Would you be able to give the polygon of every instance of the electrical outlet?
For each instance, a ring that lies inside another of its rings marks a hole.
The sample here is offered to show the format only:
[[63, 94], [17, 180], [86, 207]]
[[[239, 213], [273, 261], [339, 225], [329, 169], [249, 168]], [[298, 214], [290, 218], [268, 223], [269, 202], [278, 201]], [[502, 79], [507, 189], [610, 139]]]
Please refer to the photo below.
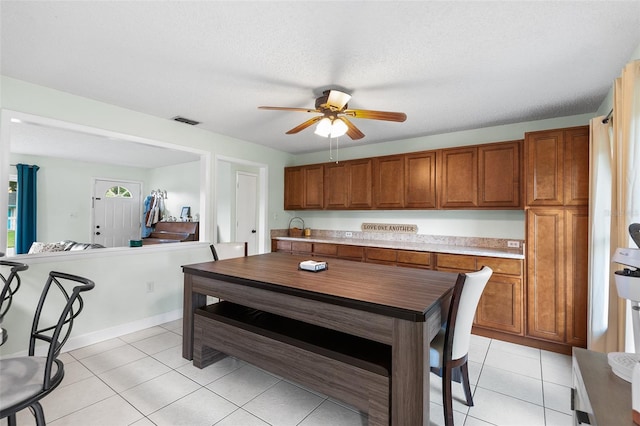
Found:
[[519, 241], [508, 241], [507, 244], [508, 247], [511, 248], [519, 248], [520, 246], [520, 245]]
[[153, 281], [151, 281], [146, 283], [147, 287], [147, 293], [153, 293], [155, 285]]
[[345, 232], [345, 237], [347, 237], [348, 238], [353, 236], [352, 232]]

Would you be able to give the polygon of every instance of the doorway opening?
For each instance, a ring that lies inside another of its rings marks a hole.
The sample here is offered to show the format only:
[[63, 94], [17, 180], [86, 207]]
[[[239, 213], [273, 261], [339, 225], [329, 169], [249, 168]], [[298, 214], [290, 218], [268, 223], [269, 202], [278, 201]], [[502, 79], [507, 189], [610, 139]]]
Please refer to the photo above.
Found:
[[[216, 156], [215, 193], [215, 229], [214, 242], [223, 242], [248, 241], [248, 254], [259, 254], [269, 252], [270, 242], [267, 225], [268, 175], [268, 165], [224, 156]], [[246, 211], [247, 206], [251, 205], [252, 199], [255, 204], [255, 215]], [[250, 223], [253, 216], [255, 223], [255, 227]], [[251, 246], [251, 241], [255, 241], [253, 250]], [[237, 228], [243, 227], [242, 232]], [[255, 196], [248, 194], [254, 192]]]

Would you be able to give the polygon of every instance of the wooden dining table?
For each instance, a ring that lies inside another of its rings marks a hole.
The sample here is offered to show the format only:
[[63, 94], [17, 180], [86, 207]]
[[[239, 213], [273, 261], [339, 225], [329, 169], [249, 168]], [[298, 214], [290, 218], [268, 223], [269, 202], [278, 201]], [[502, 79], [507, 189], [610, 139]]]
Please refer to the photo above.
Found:
[[429, 425], [429, 343], [439, 331], [446, 317], [450, 295], [457, 278], [455, 273], [314, 257], [315, 261], [327, 261], [329, 269], [318, 272], [299, 270], [299, 263], [310, 258], [278, 252], [195, 264], [184, 265], [183, 358], [193, 360], [194, 322], [195, 310], [206, 305], [206, 296], [213, 296], [227, 301], [328, 328], [389, 345], [392, 356], [390, 418], [393, 425]]

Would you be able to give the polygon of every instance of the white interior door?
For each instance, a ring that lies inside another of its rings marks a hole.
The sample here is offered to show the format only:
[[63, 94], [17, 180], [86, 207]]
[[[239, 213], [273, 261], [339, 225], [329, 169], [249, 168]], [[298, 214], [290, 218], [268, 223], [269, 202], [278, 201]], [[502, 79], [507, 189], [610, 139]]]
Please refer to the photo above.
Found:
[[248, 254], [250, 255], [258, 253], [257, 246], [257, 236], [260, 231], [257, 226], [257, 175], [244, 172], [236, 172], [236, 236], [235, 240], [239, 242], [248, 241]]
[[92, 242], [109, 247], [129, 246], [129, 240], [137, 240], [141, 238], [141, 216], [142, 212], [141, 191], [141, 184], [137, 182], [94, 179], [93, 201]]

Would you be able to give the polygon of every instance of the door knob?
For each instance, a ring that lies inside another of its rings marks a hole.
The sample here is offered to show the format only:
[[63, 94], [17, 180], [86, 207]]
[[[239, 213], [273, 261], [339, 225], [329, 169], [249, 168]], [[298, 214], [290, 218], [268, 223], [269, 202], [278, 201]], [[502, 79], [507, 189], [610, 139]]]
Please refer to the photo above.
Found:
[[96, 235], [101, 235], [101, 234], [99, 231], [94, 234]]
[[254, 229], [250, 232], [252, 233], [256, 233], [256, 230]]

